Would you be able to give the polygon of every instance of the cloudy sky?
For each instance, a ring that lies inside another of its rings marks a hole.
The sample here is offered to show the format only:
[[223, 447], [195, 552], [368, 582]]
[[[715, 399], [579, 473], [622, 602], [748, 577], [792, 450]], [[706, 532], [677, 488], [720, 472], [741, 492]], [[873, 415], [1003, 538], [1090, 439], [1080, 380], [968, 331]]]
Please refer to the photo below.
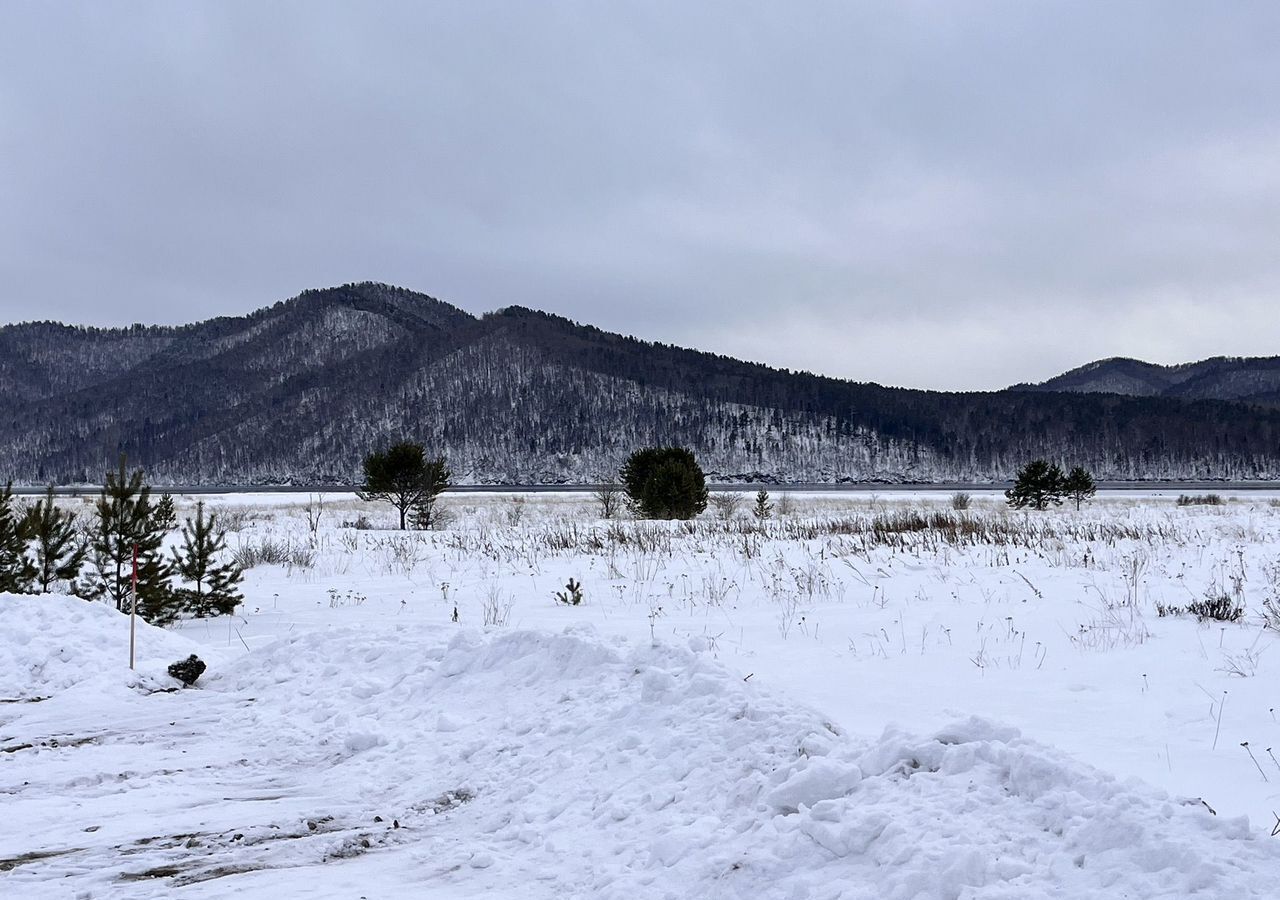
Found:
[[248, 311], [313, 287], [371, 279], [418, 289], [477, 314], [513, 303], [548, 310], [611, 330], [859, 380], [944, 389], [996, 388], [1116, 354], [1174, 363], [1216, 355], [1280, 355], [1280, 2], [1153, 2], [619, 3], [28, 2], [0, 0], [0, 322], [52, 318], [83, 323], [178, 322]]

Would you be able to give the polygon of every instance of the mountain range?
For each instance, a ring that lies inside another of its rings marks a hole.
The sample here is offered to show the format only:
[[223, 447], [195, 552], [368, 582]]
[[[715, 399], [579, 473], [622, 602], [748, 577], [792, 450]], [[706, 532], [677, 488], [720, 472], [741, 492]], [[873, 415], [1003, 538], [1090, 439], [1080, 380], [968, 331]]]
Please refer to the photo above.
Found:
[[1280, 357], [1253, 358], [1217, 357], [1186, 364], [1163, 366], [1134, 359], [1118, 357], [1092, 362], [1036, 385], [1019, 385], [1012, 389], [1060, 392], [1105, 393], [1144, 397], [1158, 396], [1185, 399], [1207, 399], [1232, 400], [1280, 408]]
[[1101, 479], [1268, 479], [1280, 477], [1280, 414], [1266, 373], [1280, 377], [1277, 360], [1216, 361], [1167, 368], [1124, 360], [1103, 361], [1041, 384], [991, 392], [953, 393], [892, 388], [796, 372], [622, 336], [516, 305], [478, 317], [423, 294], [382, 284], [364, 283], [310, 291], [245, 316], [217, 318], [189, 325], [104, 329], [37, 321], [0, 327], [0, 476], [21, 483], [98, 483], [122, 452], [159, 484], [331, 484], [357, 481], [365, 453], [398, 439], [413, 438], [446, 455], [459, 483], [588, 483], [611, 479], [631, 449], [670, 443], [694, 448], [711, 480], [801, 482], [1001, 481], [1036, 455], [1087, 466]]

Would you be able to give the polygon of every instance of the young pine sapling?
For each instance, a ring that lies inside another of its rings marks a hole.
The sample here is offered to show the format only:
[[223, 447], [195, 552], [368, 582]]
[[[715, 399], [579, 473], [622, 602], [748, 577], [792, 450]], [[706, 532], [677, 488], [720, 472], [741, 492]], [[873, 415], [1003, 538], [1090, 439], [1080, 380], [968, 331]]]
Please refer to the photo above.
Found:
[[21, 593], [30, 592], [36, 571], [27, 554], [28, 526], [27, 516], [13, 503], [12, 487], [10, 482], [0, 493], [0, 592]]
[[221, 529], [214, 514], [206, 516], [203, 502], [197, 504], [195, 519], [187, 519], [182, 531], [182, 546], [173, 551], [174, 572], [193, 587], [185, 587], [179, 592], [183, 607], [197, 617], [207, 617], [232, 613], [244, 599], [237, 588], [243, 576], [241, 570], [232, 562], [220, 562], [218, 556], [226, 550], [225, 531]]
[[35, 552], [35, 582], [40, 592], [47, 593], [55, 583], [65, 581], [70, 582], [77, 578], [87, 555], [88, 547], [75, 528], [75, 512], [59, 510], [54, 501], [54, 489], [50, 484], [43, 499], [39, 501], [28, 511], [26, 523], [27, 532]]

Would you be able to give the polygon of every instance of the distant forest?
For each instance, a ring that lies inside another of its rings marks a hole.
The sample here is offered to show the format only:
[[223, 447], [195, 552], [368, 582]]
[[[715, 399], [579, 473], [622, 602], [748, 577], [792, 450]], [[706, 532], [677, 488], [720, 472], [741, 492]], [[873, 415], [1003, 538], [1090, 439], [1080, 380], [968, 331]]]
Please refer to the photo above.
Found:
[[97, 329], [42, 322], [0, 327], [0, 380], [6, 412], [0, 419], [0, 476], [21, 483], [98, 483], [122, 452], [157, 483], [252, 485], [354, 483], [366, 452], [405, 437], [446, 455], [460, 483], [583, 483], [613, 479], [622, 460], [638, 446], [671, 444], [692, 448], [712, 481], [841, 482], [1004, 481], [1033, 456], [1088, 467], [1100, 479], [1272, 479], [1280, 477], [1280, 410], [1238, 402], [1023, 390], [971, 394], [917, 391], [841, 381], [620, 336], [515, 306], [478, 318], [422, 294], [375, 283], [311, 291], [243, 317], [224, 317], [186, 326]]

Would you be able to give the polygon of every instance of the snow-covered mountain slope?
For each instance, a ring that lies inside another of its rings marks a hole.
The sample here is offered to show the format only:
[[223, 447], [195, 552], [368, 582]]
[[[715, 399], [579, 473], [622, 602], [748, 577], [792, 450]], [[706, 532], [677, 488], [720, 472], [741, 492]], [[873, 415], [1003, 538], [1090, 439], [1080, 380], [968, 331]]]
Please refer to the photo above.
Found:
[[942, 393], [859, 384], [626, 337], [515, 305], [478, 318], [429, 296], [386, 285], [366, 283], [312, 291], [250, 314], [177, 327], [77, 328], [47, 322], [0, 326], [0, 481], [98, 483], [122, 453], [163, 484], [355, 483], [366, 454], [399, 439], [416, 439], [448, 457], [460, 483], [595, 482], [614, 477], [621, 460], [640, 446], [676, 444], [694, 448], [706, 470], [724, 481], [828, 482], [870, 479], [895, 482], [1006, 480], [1031, 457], [1045, 456], [1088, 467], [1100, 478], [1280, 478], [1280, 412], [1218, 401], [1040, 392]]
[[1127, 358], [1111, 358], [1092, 362], [1035, 385], [1020, 385], [1018, 389], [1080, 393], [1108, 393], [1140, 397], [1174, 397], [1182, 399], [1209, 399], [1239, 401], [1273, 407], [1280, 405], [1280, 357], [1216, 357], [1196, 362], [1165, 366]]

